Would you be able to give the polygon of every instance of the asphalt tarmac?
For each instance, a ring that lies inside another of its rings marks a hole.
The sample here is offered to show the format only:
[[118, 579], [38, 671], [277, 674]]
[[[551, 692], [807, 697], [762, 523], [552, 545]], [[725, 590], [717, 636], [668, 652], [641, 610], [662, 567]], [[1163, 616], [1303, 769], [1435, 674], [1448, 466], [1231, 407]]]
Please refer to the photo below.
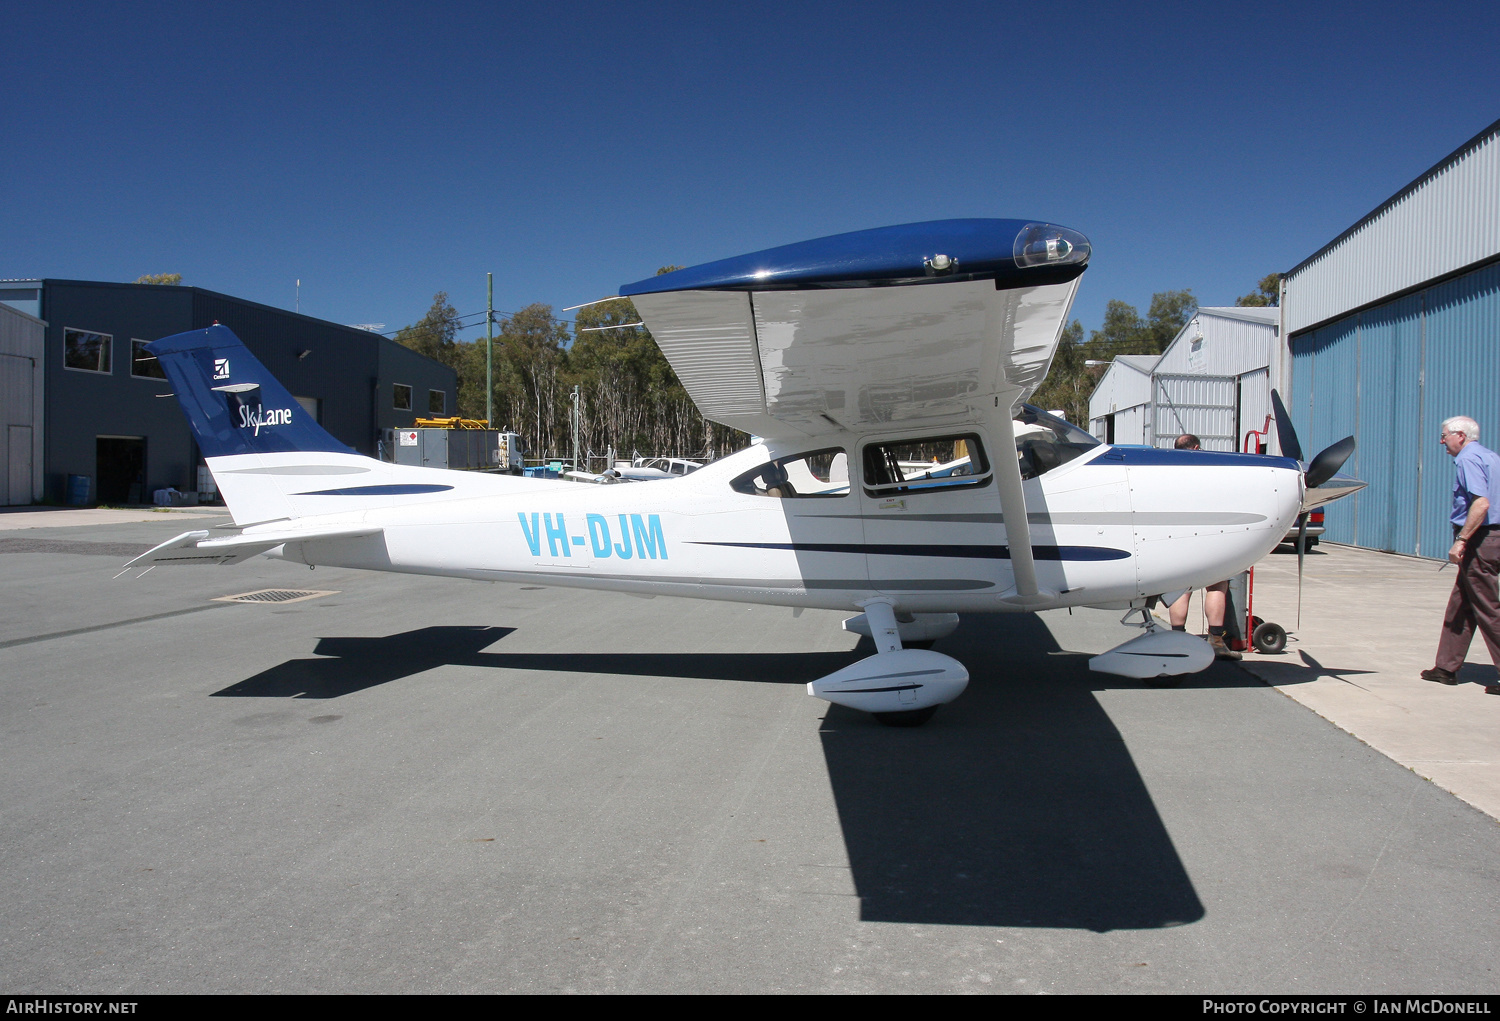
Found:
[[[319, 569], [257, 559], [236, 567], [186, 567], [112, 579], [130, 554], [206, 521], [165, 519], [7, 531], [0, 527], [0, 989], [9, 994], [224, 992], [885, 992], [1494, 993], [1500, 837], [1496, 822], [1235, 666], [1219, 663], [1174, 690], [1089, 673], [1086, 658], [1134, 635], [1104, 610], [970, 618], [937, 648], [966, 662], [974, 682], [922, 729], [898, 730], [806, 696], [803, 684], [864, 654], [835, 614]], [[330, 592], [298, 602], [235, 605], [214, 598], [268, 588]]]

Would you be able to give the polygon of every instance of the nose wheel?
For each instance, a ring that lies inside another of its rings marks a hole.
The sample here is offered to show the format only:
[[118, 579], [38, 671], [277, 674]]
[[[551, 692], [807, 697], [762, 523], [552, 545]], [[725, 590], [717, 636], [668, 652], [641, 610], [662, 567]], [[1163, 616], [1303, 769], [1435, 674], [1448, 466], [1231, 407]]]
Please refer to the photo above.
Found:
[[879, 723], [892, 727], [915, 727], [920, 726], [930, 720], [937, 710], [938, 706], [930, 706], [922, 709], [905, 711], [887, 712], [876, 712], [872, 714]]
[[1285, 650], [1287, 640], [1287, 634], [1284, 628], [1273, 622], [1263, 621], [1257, 617], [1252, 617], [1251, 643], [1255, 650], [1263, 654], [1278, 654]]

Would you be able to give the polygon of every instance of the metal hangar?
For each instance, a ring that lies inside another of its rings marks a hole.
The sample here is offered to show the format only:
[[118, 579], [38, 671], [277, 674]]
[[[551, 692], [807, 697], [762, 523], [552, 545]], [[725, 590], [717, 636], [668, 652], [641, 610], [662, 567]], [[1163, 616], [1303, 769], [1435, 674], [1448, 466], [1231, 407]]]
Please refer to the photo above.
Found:
[[1442, 559], [1452, 542], [1448, 522], [1453, 476], [1450, 458], [1437, 442], [1442, 420], [1464, 414], [1481, 424], [1480, 442], [1493, 448], [1500, 440], [1500, 124], [1498, 120], [1462, 145], [1284, 276], [1281, 300], [1284, 366], [1291, 415], [1307, 449], [1321, 448], [1352, 432], [1359, 445], [1344, 470], [1370, 483], [1365, 491], [1328, 508], [1326, 537], [1336, 542]]

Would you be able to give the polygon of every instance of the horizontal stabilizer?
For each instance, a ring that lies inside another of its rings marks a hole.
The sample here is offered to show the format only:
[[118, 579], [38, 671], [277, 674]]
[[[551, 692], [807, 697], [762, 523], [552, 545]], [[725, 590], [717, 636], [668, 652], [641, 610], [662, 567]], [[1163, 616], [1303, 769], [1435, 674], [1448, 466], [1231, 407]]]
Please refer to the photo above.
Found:
[[127, 570], [136, 567], [152, 567], [165, 564], [235, 564], [282, 545], [315, 540], [352, 538], [377, 534], [382, 530], [378, 527], [361, 525], [309, 530], [285, 530], [251, 533], [211, 539], [208, 531], [202, 530], [186, 532], [156, 547], [125, 565]]

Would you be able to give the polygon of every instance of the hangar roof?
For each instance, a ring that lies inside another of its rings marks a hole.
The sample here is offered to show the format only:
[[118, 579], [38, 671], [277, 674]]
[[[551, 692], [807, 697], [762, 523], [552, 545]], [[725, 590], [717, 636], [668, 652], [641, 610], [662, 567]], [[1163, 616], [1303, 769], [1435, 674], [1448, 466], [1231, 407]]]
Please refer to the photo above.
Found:
[[1292, 335], [1463, 271], [1500, 255], [1500, 152], [1500, 120], [1477, 134], [1286, 274], [1284, 303], [1286, 331]]

